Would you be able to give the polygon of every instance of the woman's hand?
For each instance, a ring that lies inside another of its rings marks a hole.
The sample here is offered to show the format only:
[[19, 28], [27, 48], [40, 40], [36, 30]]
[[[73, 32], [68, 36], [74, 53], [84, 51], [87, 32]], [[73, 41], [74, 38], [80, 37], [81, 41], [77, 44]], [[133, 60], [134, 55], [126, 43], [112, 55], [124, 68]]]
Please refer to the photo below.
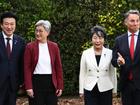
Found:
[[34, 94], [33, 89], [29, 89], [27, 90], [26, 91], [28, 96], [32, 98], [34, 98]]
[[57, 89], [56, 92], [56, 94], [58, 97], [62, 95], [62, 90], [61, 89]]
[[83, 92], [82, 94], [81, 92], [79, 95], [80, 98], [83, 98], [84, 96]]

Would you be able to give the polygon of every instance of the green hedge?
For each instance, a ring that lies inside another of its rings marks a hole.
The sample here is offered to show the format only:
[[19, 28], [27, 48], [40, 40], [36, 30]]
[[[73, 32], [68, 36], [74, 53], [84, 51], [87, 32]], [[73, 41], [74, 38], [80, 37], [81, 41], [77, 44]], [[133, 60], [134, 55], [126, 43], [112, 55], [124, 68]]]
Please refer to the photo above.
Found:
[[[34, 40], [34, 23], [40, 19], [45, 19], [49, 20], [52, 24], [52, 30], [50, 36], [49, 35], [50, 40], [57, 42], [59, 45], [62, 59], [64, 76], [64, 81], [65, 85], [64, 90], [64, 94], [62, 95], [77, 95], [79, 90], [79, 79], [79, 72], [80, 60], [81, 54], [83, 50], [90, 46], [90, 42], [91, 38], [90, 33], [90, 28], [97, 24], [104, 26], [108, 35], [108, 42], [107, 42], [110, 46], [110, 48], [112, 48], [114, 41], [115, 37], [119, 35], [123, 32], [125, 31], [122, 20], [123, 20], [123, 15], [121, 15], [130, 9], [138, 9], [140, 10], [139, 2], [126, 1], [122, 0], [71, 0], [73, 1], [67, 0], [58, 0], [60, 1], [54, 0], [31, 0], [27, 1], [17, 0], [2, 0], [0, 3], [0, 14], [4, 11], [10, 10], [14, 11], [17, 15], [19, 19], [16, 32], [23, 36], [26, 40], [28, 42]], [[138, 8], [133, 8], [133, 7], [137, 7]]]

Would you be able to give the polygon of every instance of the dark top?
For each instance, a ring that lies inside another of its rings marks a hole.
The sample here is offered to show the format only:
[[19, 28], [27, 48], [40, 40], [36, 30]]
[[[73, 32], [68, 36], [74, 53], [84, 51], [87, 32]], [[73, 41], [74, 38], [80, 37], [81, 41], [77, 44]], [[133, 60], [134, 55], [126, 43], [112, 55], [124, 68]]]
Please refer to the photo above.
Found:
[[98, 66], [100, 61], [101, 56], [102, 55], [95, 55], [97, 64]]

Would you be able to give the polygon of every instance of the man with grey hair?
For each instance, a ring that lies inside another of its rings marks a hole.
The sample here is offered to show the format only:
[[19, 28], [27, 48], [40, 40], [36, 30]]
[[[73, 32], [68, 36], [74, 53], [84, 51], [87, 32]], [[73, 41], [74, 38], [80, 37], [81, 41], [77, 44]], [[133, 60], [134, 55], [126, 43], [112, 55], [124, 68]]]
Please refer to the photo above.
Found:
[[122, 103], [124, 105], [140, 105], [140, 99], [139, 101], [140, 95], [140, 34], [139, 30], [140, 26], [140, 14], [138, 10], [130, 10], [125, 14], [125, 18], [124, 22], [127, 28], [127, 32], [124, 34], [120, 36], [119, 36], [115, 39], [115, 43], [113, 51], [113, 55], [112, 64], [120, 69], [120, 85], [119, 83], [121, 93]]

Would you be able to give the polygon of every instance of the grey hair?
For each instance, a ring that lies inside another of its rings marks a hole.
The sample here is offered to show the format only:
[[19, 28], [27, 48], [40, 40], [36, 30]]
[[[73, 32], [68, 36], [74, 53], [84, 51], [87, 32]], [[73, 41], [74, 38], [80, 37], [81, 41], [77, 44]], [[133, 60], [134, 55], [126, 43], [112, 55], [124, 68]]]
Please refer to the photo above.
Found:
[[124, 14], [124, 18], [127, 19], [130, 14], [135, 14], [139, 16], [140, 18], [140, 14], [138, 10], [130, 10]]
[[51, 23], [47, 20], [40, 20], [35, 24], [36, 28], [37, 26], [41, 26], [42, 25], [45, 29], [46, 31], [50, 33], [51, 29]]

